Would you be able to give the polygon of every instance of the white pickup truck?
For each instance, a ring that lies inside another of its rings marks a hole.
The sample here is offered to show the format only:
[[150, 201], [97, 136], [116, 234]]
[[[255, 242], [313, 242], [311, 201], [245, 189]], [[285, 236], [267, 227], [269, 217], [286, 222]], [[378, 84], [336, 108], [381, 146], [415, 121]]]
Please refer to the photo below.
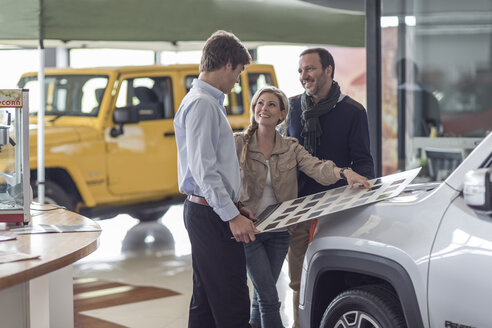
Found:
[[400, 328], [441, 327], [458, 328], [479, 327], [483, 328], [492, 327], [491, 297], [492, 293], [492, 134], [489, 134], [444, 182], [409, 186], [398, 197], [326, 216], [319, 220], [314, 237], [308, 248], [304, 261], [300, 300], [300, 313], [301, 327], [345, 328], [356, 327]]

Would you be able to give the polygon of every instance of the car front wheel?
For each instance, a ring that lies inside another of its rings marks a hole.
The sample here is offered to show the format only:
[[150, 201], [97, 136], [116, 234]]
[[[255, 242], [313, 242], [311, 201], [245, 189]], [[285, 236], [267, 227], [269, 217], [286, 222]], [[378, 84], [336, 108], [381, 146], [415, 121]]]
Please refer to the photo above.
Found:
[[131, 216], [141, 221], [142, 222], [149, 222], [156, 221], [162, 217], [163, 217], [166, 212], [168, 211], [169, 207], [170, 206], [165, 206], [167, 207], [162, 207], [158, 209], [151, 209], [141, 210], [130, 213]]
[[[60, 186], [56, 183], [51, 181], [45, 181], [45, 204], [50, 204], [62, 206], [71, 211], [75, 211], [77, 202], [76, 198], [72, 194], [68, 193]], [[33, 201], [38, 202], [38, 192], [37, 187], [33, 187]]]
[[340, 294], [330, 303], [325, 312], [321, 321], [320, 328], [406, 328], [405, 320], [402, 313], [398, 299], [390, 290], [378, 285], [373, 285], [369, 286], [363, 286], [347, 290]]

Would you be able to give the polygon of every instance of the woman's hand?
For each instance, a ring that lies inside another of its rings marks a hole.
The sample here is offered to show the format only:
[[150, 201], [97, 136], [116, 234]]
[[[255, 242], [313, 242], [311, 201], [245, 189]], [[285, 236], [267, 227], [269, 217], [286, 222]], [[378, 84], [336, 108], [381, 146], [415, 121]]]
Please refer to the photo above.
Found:
[[370, 189], [371, 187], [366, 177], [360, 175], [351, 169], [349, 168], [348, 168], [343, 171], [343, 174], [345, 177], [349, 187], [349, 189], [352, 189], [354, 184], [360, 184], [359, 188], [364, 189]]

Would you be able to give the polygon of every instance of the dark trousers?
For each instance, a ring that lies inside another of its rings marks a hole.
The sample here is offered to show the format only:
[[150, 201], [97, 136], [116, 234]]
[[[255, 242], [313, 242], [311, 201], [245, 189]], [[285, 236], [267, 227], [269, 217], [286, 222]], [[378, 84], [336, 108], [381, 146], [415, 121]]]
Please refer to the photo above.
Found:
[[249, 328], [249, 317], [250, 305], [246, 271], [246, 264], [243, 244], [231, 239], [232, 235], [229, 228], [229, 224], [221, 220], [211, 207], [196, 204], [186, 200], [184, 204], [184, 221], [190, 239], [192, 250], [193, 282], [193, 293], [190, 305], [188, 328]]

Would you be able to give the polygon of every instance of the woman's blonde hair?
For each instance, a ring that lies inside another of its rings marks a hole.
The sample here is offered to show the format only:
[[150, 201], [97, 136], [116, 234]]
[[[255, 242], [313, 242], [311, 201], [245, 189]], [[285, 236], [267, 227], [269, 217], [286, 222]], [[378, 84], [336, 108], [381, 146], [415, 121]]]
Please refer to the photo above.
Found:
[[255, 108], [259, 98], [263, 93], [271, 93], [278, 97], [281, 111], [285, 111], [285, 120], [279, 120], [278, 125], [285, 121], [283, 134], [286, 135], [287, 131], [287, 124], [286, 120], [288, 116], [289, 112], [289, 101], [285, 93], [281, 90], [273, 86], [265, 86], [256, 91], [252, 98], [250, 106], [250, 122], [249, 126], [245, 129], [245, 143], [242, 150], [240, 161], [240, 165], [244, 167], [246, 160], [246, 156], [249, 143], [252, 137], [258, 128], [258, 124], [255, 119]]

